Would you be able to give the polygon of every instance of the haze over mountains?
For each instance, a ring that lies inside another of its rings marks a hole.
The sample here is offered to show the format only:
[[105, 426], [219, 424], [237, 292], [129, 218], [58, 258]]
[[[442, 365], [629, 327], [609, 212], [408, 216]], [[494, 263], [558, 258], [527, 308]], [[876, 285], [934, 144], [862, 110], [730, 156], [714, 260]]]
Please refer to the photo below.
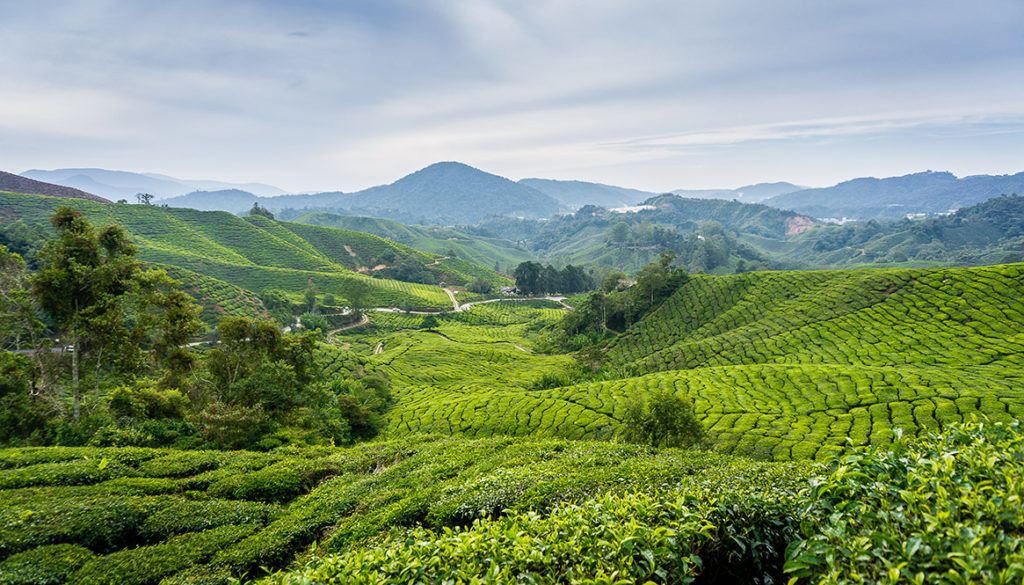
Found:
[[[394, 182], [351, 193], [341, 191], [294, 195], [284, 194], [279, 188], [258, 184], [231, 184], [213, 181], [184, 181], [163, 175], [89, 169], [62, 169], [51, 171], [28, 171], [21, 176], [73, 188], [110, 199], [126, 199], [134, 203], [137, 192], [151, 193], [167, 206], [246, 213], [256, 203], [289, 219], [311, 210], [392, 219], [406, 223], [473, 224], [490, 215], [545, 219], [559, 212], [571, 212], [589, 204], [611, 209], [638, 205], [660, 194], [653, 192], [589, 182], [529, 178], [515, 181], [456, 162], [440, 162], [410, 174]], [[998, 196], [1024, 193], [1024, 173], [997, 176], [981, 175], [958, 178], [951, 173], [926, 171], [898, 177], [852, 179], [827, 188], [806, 188], [787, 182], [763, 183], [732, 189], [675, 190], [671, 193], [687, 198], [736, 200], [745, 203], [759, 203], [821, 219], [838, 220], [896, 219], [947, 214]]]
[[214, 190], [239, 189], [261, 196], [272, 196], [286, 193], [286, 191], [270, 185], [251, 183], [238, 184], [211, 180], [186, 180], [155, 173], [140, 173], [92, 168], [66, 168], [53, 170], [29, 170], [20, 175], [36, 180], [75, 188], [113, 200], [124, 199], [134, 203], [137, 193], [149, 193], [160, 199], [178, 196], [197, 190]]
[[746, 186], [735, 189], [706, 189], [702, 190], [680, 189], [671, 192], [686, 198], [738, 200], [747, 203], [758, 203], [772, 197], [802, 190], [808, 188], [785, 182], [775, 182], [773, 183], [761, 183]]
[[1001, 195], [1024, 194], [1024, 172], [1013, 175], [980, 175], [958, 178], [951, 173], [927, 171], [898, 177], [884, 178], [858, 178], [827, 188], [802, 190], [765, 199], [763, 203], [770, 206], [790, 209], [819, 218], [882, 219], [897, 219], [909, 216], [946, 214]]

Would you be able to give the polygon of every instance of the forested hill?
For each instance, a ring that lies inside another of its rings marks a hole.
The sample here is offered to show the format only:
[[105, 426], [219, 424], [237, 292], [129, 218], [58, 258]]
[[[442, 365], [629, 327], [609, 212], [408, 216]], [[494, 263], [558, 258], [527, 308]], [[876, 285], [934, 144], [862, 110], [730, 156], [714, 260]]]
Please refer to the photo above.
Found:
[[806, 262], [816, 267], [843, 266], [872, 263], [926, 262], [965, 265], [981, 265], [1021, 261], [1024, 248], [1024, 196], [1003, 196], [993, 198], [943, 217], [891, 222], [869, 221], [843, 225], [828, 225], [806, 232], [777, 250], [790, 260]]
[[844, 182], [828, 188], [809, 189], [781, 195], [764, 200], [765, 204], [781, 208], [790, 209], [819, 218], [884, 219], [898, 219], [911, 214], [933, 214], [950, 212], [960, 208], [970, 206], [1000, 195], [1024, 194], [1024, 173], [997, 176], [981, 175], [958, 178], [950, 172], [927, 172], [881, 179], [871, 178], [860, 178]]
[[[780, 242], [788, 236], [819, 224], [815, 220], [797, 213], [761, 205], [714, 199], [689, 199], [667, 194], [645, 200], [641, 209], [620, 213], [591, 205], [582, 207], [573, 215], [559, 215], [546, 221], [512, 220], [505, 218], [490, 218], [463, 230], [472, 235], [502, 238], [518, 242], [540, 258], [559, 258], [571, 264], [605, 265], [633, 272], [656, 258], [665, 250], [675, 250], [678, 264], [692, 271], [727, 273], [766, 266], [769, 262], [766, 255], [747, 244], [746, 239], [755, 238]], [[792, 266], [785, 258], [774, 258], [771, 263], [777, 267]]]
[[345, 196], [339, 202], [347, 209], [364, 212], [360, 214], [410, 221], [424, 220], [436, 223], [471, 223], [490, 215], [504, 215], [546, 218], [558, 211], [558, 201], [535, 189], [457, 162], [434, 163], [391, 184], [375, 187]]

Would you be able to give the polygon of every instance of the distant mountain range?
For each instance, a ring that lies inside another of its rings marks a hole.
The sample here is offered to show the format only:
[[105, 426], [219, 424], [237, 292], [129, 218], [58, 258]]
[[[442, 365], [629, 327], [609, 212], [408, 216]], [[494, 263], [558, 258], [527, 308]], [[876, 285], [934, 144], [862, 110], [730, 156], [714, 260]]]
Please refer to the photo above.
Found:
[[981, 175], [958, 178], [950, 172], [926, 172], [882, 179], [872, 178], [857, 178], [828, 188], [808, 189], [780, 195], [763, 200], [763, 204], [795, 211], [818, 218], [881, 219], [891, 219], [948, 213], [1006, 194], [1024, 194], [1024, 172], [1013, 175]]
[[777, 182], [773, 183], [761, 183], [742, 187], [735, 189], [716, 189], [696, 190], [678, 189], [671, 193], [687, 198], [735, 200], [746, 203], [755, 203], [762, 202], [772, 197], [802, 190], [807, 188], [786, 182]]
[[608, 208], [615, 208], [635, 205], [659, 194], [650, 192], [589, 182], [556, 180], [533, 178], [519, 180], [519, 184], [531, 187], [548, 195], [557, 200], [565, 210], [575, 210], [587, 205], [596, 205]]
[[333, 192], [308, 195], [285, 195], [274, 197], [261, 197], [238, 191], [197, 192], [161, 201], [169, 206], [188, 207], [204, 210], [222, 210], [241, 213], [251, 208], [254, 202], [275, 212], [284, 211], [282, 218], [294, 217], [306, 210], [386, 218], [409, 223], [425, 222], [447, 224], [473, 223], [490, 215], [542, 218], [550, 217], [560, 209], [558, 200], [532, 187], [455, 162], [444, 162], [431, 165], [388, 185], [382, 185], [352, 193]]
[[[640, 190], [589, 182], [527, 178], [517, 182], [456, 162], [441, 162], [427, 167], [391, 183], [348, 194], [340, 191], [298, 195], [283, 194], [275, 187], [253, 183], [238, 185], [212, 181], [186, 181], [163, 175], [89, 169], [34, 170], [23, 173], [23, 177], [73, 188], [113, 200], [122, 198], [134, 203], [136, 193], [145, 192], [157, 196], [159, 203], [202, 210], [221, 210], [243, 215], [255, 202], [287, 219], [312, 211], [393, 219], [408, 224], [471, 225], [490, 215], [545, 219], [559, 212], [571, 212], [590, 204], [610, 209], [633, 206], [659, 194]], [[759, 203], [821, 219], [851, 220], [890, 219], [941, 215], [1005, 194], [1024, 194], [1024, 173], [1012, 175], [981, 175], [958, 178], [951, 173], [925, 171], [900, 177], [855, 179], [824, 188], [805, 188], [788, 182], [762, 183], [732, 189], [676, 190], [671, 193], [687, 198], [733, 200], [744, 203]]]
[[20, 174], [24, 177], [59, 185], [75, 188], [102, 196], [111, 200], [125, 199], [134, 203], [138, 193], [149, 193], [160, 199], [181, 195], [198, 190], [215, 190], [238, 189], [262, 196], [275, 196], [286, 192], [273, 186], [256, 183], [238, 184], [207, 180], [185, 180], [158, 174], [148, 174], [92, 168], [66, 168], [53, 170], [30, 170]]
[[107, 199], [75, 188], [47, 183], [22, 176], [0, 171], [0, 191], [58, 197], [85, 199], [99, 202], [110, 203]]

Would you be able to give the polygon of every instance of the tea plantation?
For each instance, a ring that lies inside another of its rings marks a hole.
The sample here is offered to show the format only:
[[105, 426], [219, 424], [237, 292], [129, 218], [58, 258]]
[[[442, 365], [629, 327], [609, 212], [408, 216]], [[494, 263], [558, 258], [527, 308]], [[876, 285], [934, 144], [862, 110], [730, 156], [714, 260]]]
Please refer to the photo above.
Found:
[[1005, 422], [1024, 415], [1024, 265], [960, 269], [754, 273], [727, 277], [693, 277], [652, 314], [610, 343], [607, 353], [618, 378], [538, 389], [530, 383], [541, 374], [569, 366], [567, 358], [524, 353], [505, 341], [510, 331], [526, 331], [527, 324], [510, 324], [493, 333], [482, 305], [459, 319], [478, 319], [483, 338], [466, 336], [463, 325], [446, 321], [433, 335], [422, 331], [394, 339], [381, 335], [384, 351], [369, 360], [396, 381], [397, 403], [389, 415], [389, 434], [437, 432], [489, 437], [501, 434], [608, 440], [618, 432], [627, 400], [662, 387], [689, 398], [717, 450], [771, 459], [823, 458], [848, 446], [891, 442], [897, 428], [912, 436], [978, 415]]
[[[243, 289], [250, 298], [267, 288], [278, 289], [297, 298], [311, 285], [322, 294], [328, 292], [345, 302], [347, 291], [361, 283], [370, 288], [370, 306], [407, 306], [411, 308], [443, 308], [451, 305], [447, 296], [438, 286], [371, 277], [375, 272], [403, 267], [408, 278], [459, 285], [480, 277], [494, 285], [509, 284], [508, 280], [469, 262], [425, 253], [367, 233], [276, 221], [256, 215], [242, 218], [223, 212], [209, 212], [147, 205], [103, 204], [90, 201], [0, 192], [0, 216], [6, 221], [20, 220], [28, 224], [49, 226], [48, 219], [60, 205], [69, 205], [83, 212], [88, 220], [97, 226], [116, 222], [124, 227], [139, 250], [140, 260], [172, 268], [203, 305], [210, 322], [215, 314], [250, 315], [251, 306], [228, 307], [208, 291], [218, 288], [232, 287]], [[202, 274], [202, 279], [192, 277], [192, 273]]]
[[[96, 222], [121, 221], [148, 263], [164, 268], [204, 305], [202, 318], [211, 325], [224, 315], [262, 316], [267, 310], [257, 293], [271, 287], [297, 299], [312, 289], [341, 296], [357, 282], [370, 287], [365, 323], [309, 335], [309, 394], [329, 392], [333, 409], [347, 408], [349, 423], [372, 412], [375, 438], [343, 448], [324, 435], [304, 443], [314, 405], [280, 411], [281, 440], [253, 444], [254, 451], [208, 451], [200, 416], [192, 451], [134, 447], [20, 447], [0, 449], [0, 585], [95, 584], [186, 585], [356, 583], [759, 583], [1024, 583], [1024, 434], [1018, 422], [1024, 415], [1024, 264], [966, 268], [761, 272], [724, 276], [672, 274], [659, 288], [641, 280], [632, 288], [567, 300], [501, 300], [445, 313], [412, 310], [452, 306], [442, 287], [369, 276], [376, 270], [421, 268], [440, 278], [485, 278], [490, 271], [462, 260], [426, 254], [367, 234], [216, 213], [76, 201]], [[627, 443], [629, 422], [640, 402], [655, 396], [682, 398], [704, 433], [696, 448], [686, 450]], [[577, 336], [592, 343], [573, 355], [559, 350], [558, 328], [602, 302], [630, 300], [630, 290], [644, 290], [634, 305], [615, 307], [625, 326], [607, 320]], [[0, 194], [1, 216], [43, 221], [60, 199]], [[265, 380], [287, 380], [295, 365], [278, 358], [264, 364]], [[105, 443], [83, 440], [79, 444], [184, 445], [180, 443]], [[241, 328], [237, 345], [258, 336]], [[98, 386], [88, 408], [106, 398]]]

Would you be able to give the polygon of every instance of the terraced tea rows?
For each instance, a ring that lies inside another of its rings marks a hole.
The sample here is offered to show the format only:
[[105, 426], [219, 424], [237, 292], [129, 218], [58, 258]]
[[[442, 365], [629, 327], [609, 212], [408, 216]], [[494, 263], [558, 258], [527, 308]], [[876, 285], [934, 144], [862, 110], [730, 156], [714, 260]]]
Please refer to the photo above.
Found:
[[537, 391], [511, 386], [440, 388], [436, 386], [407, 387], [389, 417], [388, 433], [433, 432], [484, 437], [500, 435], [547, 436], [580, 439], [608, 439], [616, 435], [628, 398], [662, 388], [689, 397], [717, 450], [780, 460], [824, 457], [848, 445], [867, 445], [891, 441], [897, 428], [911, 437], [949, 423], [984, 416], [998, 422], [1024, 417], [1024, 373], [986, 365], [954, 372], [934, 367], [863, 367], [824, 365], [770, 365], [716, 367], [659, 373], [634, 378]]
[[[418, 349], [398, 343], [387, 359], [388, 373], [401, 382], [400, 398], [389, 415], [388, 434], [431, 432], [477, 436], [518, 435], [608, 439], [617, 433], [627, 399], [663, 387], [690, 398], [717, 449], [777, 459], [821, 458], [847, 446], [889, 442], [899, 428], [910, 436], [978, 415], [1001, 421], [1024, 416], [1024, 279], [1019, 265], [969, 269], [762, 273], [728, 277], [694, 277], [661, 307], [609, 347], [613, 365], [668, 371], [639, 377], [543, 390], [529, 390], [529, 381], [546, 372], [558, 373], [559, 362], [518, 355], [522, 367], [513, 367], [486, 351], [468, 352], [447, 342], [470, 343], [513, 339], [528, 330], [516, 322], [515, 312], [544, 311], [525, 307], [477, 305], [471, 313], [447, 316], [463, 325], [446, 325], [445, 340], [421, 338]], [[454, 358], [444, 368], [437, 368], [447, 354]], [[493, 379], [479, 377], [479, 371], [495, 372]]]
[[757, 273], [721, 278], [695, 277], [638, 326], [615, 341], [608, 352], [617, 363], [640, 363], [643, 370], [667, 370], [719, 365], [781, 362], [880, 365], [933, 364], [950, 366], [996, 364], [1018, 367], [1024, 364], [1024, 265], [1010, 265], [965, 269], [887, 270]]
[[[447, 294], [438, 287], [369, 277], [356, 271], [367, 272], [381, 265], [395, 265], [404, 262], [427, 266], [436, 257], [370, 234], [274, 221], [258, 216], [242, 218], [221, 212], [209, 212], [142, 205], [104, 204], [94, 202], [0, 192], [0, 215], [48, 226], [48, 218], [60, 205], [70, 205], [82, 211], [90, 222], [99, 225], [116, 222], [123, 226], [138, 247], [140, 260], [192, 271], [253, 293], [269, 288], [279, 289], [298, 297], [312, 282], [322, 294], [330, 293], [344, 300], [353, 282], [365, 283], [372, 290], [368, 302], [375, 306], [406, 306], [414, 308], [443, 308], [451, 305]], [[489, 271], [461, 260], [453, 260], [448, 264], [430, 269], [461, 281], [467, 281]], [[207, 316], [220, 311], [208, 305]], [[491, 273], [491, 280], [506, 282]]]

